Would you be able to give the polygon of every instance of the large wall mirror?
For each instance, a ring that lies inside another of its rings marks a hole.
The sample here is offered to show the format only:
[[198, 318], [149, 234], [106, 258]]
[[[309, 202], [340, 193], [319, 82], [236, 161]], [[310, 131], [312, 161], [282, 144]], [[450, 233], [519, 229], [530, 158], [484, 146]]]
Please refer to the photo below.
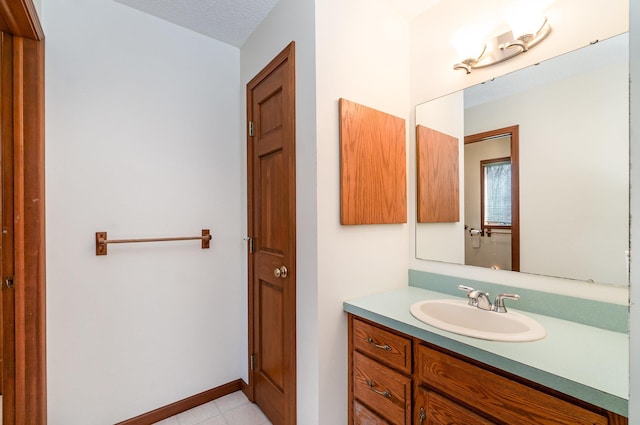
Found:
[[[416, 106], [416, 123], [459, 139], [460, 220], [456, 222], [416, 223], [416, 256], [422, 259], [494, 268], [615, 285], [628, 285], [629, 216], [629, 60], [628, 37], [625, 33], [447, 96]], [[511, 134], [504, 129], [515, 129], [517, 139], [515, 145]]]

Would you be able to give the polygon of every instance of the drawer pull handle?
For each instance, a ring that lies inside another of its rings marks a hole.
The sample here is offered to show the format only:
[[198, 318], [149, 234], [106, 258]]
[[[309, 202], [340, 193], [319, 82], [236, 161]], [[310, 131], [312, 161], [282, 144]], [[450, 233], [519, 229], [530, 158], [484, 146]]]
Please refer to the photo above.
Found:
[[378, 394], [387, 398], [391, 398], [391, 394], [388, 390], [382, 391], [375, 389], [375, 384], [373, 381], [369, 380], [366, 381], [366, 382], [370, 389], [377, 394]]
[[384, 345], [380, 345], [374, 342], [372, 338], [371, 337], [367, 337], [367, 342], [377, 348], [380, 349], [387, 351], [391, 351], [392, 350], [390, 346], [386, 344]]
[[424, 408], [421, 407], [420, 409], [419, 418], [419, 425], [423, 425], [425, 420], [426, 420], [426, 414]]

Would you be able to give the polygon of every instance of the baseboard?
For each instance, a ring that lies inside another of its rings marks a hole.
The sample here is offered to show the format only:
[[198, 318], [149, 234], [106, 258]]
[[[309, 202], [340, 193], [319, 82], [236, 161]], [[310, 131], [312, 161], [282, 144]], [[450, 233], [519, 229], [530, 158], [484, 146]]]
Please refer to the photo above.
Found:
[[250, 388], [248, 384], [243, 380], [239, 380], [241, 381], [241, 390], [249, 400], [253, 402], [253, 397], [250, 392]]
[[247, 385], [241, 378], [233, 381], [165, 406], [118, 423], [115, 425], [149, 425], [163, 420], [211, 401], [237, 391], [242, 390], [246, 395], [246, 389]]

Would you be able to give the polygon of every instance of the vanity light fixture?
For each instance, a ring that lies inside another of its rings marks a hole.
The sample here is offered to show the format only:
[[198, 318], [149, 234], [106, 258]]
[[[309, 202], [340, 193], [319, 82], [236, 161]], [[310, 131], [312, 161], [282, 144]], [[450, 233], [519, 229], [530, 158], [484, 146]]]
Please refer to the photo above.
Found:
[[[453, 66], [453, 70], [464, 70], [468, 75], [474, 68], [480, 68], [496, 64], [512, 58], [527, 51], [545, 39], [551, 33], [551, 28], [545, 16], [542, 24], [532, 30], [527, 30], [513, 22], [511, 26], [512, 30], [491, 39], [485, 41], [480, 54], [474, 57], [462, 56], [467, 58]], [[515, 34], [521, 34], [516, 37]]]

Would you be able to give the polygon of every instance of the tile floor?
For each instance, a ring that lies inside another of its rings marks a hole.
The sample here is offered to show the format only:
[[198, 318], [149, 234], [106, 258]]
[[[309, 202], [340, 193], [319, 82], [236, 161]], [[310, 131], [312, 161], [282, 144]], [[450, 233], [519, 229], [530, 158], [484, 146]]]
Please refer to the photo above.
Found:
[[271, 425], [271, 423], [267, 418], [255, 404], [251, 403], [241, 391], [238, 391], [233, 393], [156, 423], [155, 425]]

